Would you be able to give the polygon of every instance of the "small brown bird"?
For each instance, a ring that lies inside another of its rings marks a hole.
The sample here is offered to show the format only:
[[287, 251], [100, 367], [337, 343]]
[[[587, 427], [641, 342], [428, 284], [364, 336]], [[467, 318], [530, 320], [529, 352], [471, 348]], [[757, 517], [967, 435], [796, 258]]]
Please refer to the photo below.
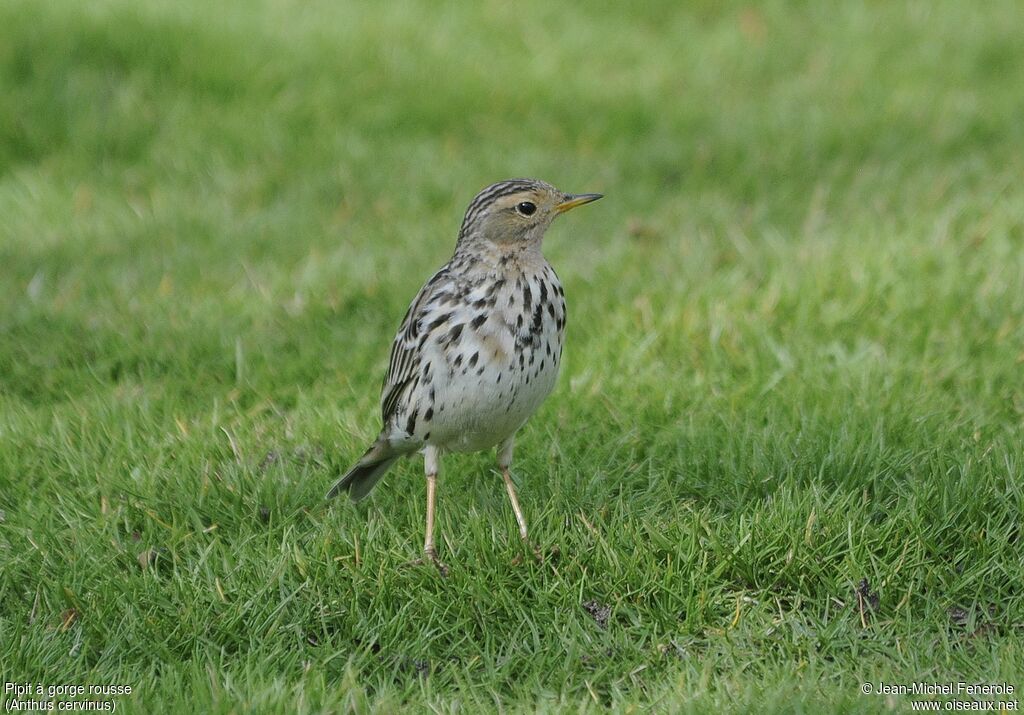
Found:
[[555, 218], [568, 210], [601, 198], [601, 194], [567, 194], [540, 180], [516, 179], [495, 183], [479, 193], [470, 204], [463, 220], [453, 257], [421, 289], [408, 309], [395, 339], [381, 395], [383, 430], [362, 457], [328, 492], [328, 498], [347, 490], [354, 501], [364, 498], [397, 459], [423, 449], [427, 487], [425, 556], [444, 571], [436, 552], [433, 535], [437, 475], [441, 455], [447, 451], [472, 452], [497, 446], [497, 459], [523, 541], [528, 539], [526, 523], [509, 473], [515, 434], [553, 389], [558, 373], [566, 321], [566, 308], [562, 286], [541, 252], [543, 236]]

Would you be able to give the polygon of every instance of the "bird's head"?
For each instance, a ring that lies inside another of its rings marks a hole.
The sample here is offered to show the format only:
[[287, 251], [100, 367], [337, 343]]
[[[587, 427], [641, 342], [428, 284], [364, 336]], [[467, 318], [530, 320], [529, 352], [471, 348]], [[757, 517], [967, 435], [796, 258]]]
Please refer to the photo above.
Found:
[[493, 184], [478, 193], [467, 209], [459, 236], [459, 247], [489, 244], [505, 250], [529, 247], [539, 247], [547, 229], [557, 216], [573, 208], [600, 199], [602, 194], [568, 194], [543, 181], [534, 179], [513, 179]]

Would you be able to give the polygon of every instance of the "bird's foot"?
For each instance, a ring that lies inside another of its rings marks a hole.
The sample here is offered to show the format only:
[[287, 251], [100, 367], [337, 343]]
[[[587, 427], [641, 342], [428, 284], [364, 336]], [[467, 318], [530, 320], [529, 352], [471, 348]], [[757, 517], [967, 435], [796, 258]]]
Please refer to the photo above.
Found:
[[[548, 549], [546, 554], [537, 544], [524, 540], [523, 545], [528, 548], [534, 559], [538, 563], [550, 562], [553, 563], [557, 561], [560, 555], [560, 550], [557, 545], [553, 545]], [[524, 554], [520, 554], [512, 559], [512, 565], [517, 566], [524, 562]]]
[[437, 570], [442, 578], [449, 575], [449, 567], [441, 561], [437, 555], [436, 548], [425, 549], [423, 558], [416, 559], [407, 563], [406, 566], [421, 566], [428, 563], [433, 565]]

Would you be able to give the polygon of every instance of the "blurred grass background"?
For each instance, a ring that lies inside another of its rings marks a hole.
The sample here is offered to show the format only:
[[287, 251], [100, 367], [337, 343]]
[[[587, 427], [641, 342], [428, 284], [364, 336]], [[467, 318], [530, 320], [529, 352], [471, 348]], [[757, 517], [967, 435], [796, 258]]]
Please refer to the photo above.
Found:
[[[318, 712], [339, 709], [579, 709], [651, 705], [669, 710], [905, 709], [908, 700], [859, 695], [861, 681], [1021, 680], [1022, 570], [1019, 544], [1024, 454], [1024, 154], [1024, 10], [1015, 2], [579, 4], [250, 2], [11, 2], [0, 5], [0, 625], [0, 670], [6, 680], [133, 684], [136, 694], [117, 703], [137, 710]], [[422, 527], [420, 464], [396, 468], [366, 509], [321, 502], [323, 491], [375, 433], [377, 392], [394, 330], [416, 288], [449, 256], [464, 206], [488, 182], [535, 175], [570, 191], [602, 191], [608, 198], [553, 228], [545, 251], [566, 285], [571, 322], [561, 384], [519, 441], [518, 476], [536, 540], [561, 549], [559, 562], [510, 567], [520, 547], [488, 457], [450, 457], [440, 486], [440, 531], [452, 578], [398, 567], [417, 553]]]

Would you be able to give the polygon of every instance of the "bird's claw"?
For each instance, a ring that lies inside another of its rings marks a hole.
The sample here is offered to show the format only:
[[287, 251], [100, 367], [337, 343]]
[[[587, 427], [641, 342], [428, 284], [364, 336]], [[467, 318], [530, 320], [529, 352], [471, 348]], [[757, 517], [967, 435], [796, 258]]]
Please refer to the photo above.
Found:
[[[524, 546], [528, 547], [535, 561], [540, 564], [546, 561], [553, 562], [557, 561], [560, 554], [560, 548], [556, 545], [552, 545], [548, 550], [546, 555], [538, 545], [532, 542], [524, 542]], [[523, 563], [524, 558], [522, 553], [512, 559], [512, 565], [517, 566]]]
[[449, 575], [449, 567], [441, 561], [437, 555], [436, 549], [431, 548], [424, 551], [424, 556], [409, 562], [405, 565], [410, 567], [415, 566], [421, 566], [428, 563], [432, 564], [437, 570], [442, 578]]

